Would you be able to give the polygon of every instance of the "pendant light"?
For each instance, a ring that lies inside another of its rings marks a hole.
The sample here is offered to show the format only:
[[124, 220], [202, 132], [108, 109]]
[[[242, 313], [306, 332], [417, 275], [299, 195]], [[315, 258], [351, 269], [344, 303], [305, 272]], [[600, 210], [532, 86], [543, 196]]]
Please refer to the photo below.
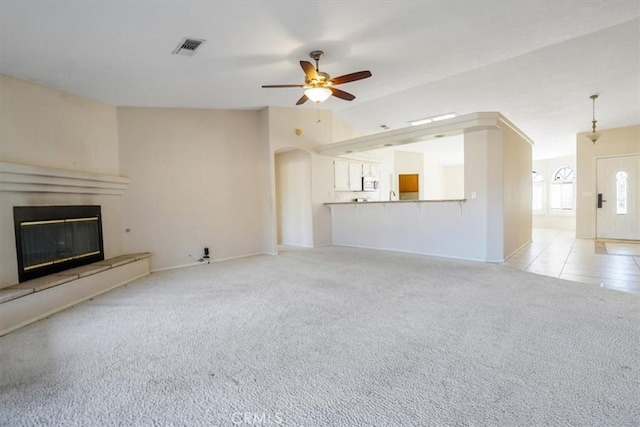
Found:
[[592, 129], [592, 132], [586, 136], [592, 141], [594, 145], [600, 136], [600, 133], [596, 132], [596, 125], [597, 121], [595, 117], [595, 102], [599, 95], [595, 94], [590, 96], [590, 99], [592, 99], [593, 107]]

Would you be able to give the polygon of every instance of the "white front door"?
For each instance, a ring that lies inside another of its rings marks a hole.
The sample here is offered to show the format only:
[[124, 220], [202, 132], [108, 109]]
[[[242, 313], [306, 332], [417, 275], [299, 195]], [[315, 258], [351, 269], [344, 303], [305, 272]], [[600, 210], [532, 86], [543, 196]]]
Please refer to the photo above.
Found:
[[597, 234], [597, 238], [621, 239], [640, 240], [640, 187], [639, 183], [640, 161], [640, 155], [597, 159]]

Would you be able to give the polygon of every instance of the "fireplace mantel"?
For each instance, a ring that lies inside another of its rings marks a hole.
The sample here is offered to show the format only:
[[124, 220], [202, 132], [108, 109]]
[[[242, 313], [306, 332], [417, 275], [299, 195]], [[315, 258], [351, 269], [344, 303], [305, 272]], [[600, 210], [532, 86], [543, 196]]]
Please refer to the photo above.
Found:
[[125, 177], [111, 175], [97, 174], [54, 168], [5, 162], [0, 162], [0, 192], [26, 192], [51, 193], [96, 194], [122, 196], [129, 185], [130, 180]]

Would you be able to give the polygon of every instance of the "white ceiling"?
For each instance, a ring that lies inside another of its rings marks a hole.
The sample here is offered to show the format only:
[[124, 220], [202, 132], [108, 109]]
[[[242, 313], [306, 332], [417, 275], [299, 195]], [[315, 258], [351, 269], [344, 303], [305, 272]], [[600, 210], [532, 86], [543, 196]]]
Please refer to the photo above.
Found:
[[[535, 141], [534, 159], [575, 154], [575, 133], [590, 130], [592, 93], [601, 94], [595, 106], [599, 129], [640, 124], [640, 1], [597, 1], [593, 0], [460, 1], [178, 1], [62, 0], [24, 1], [0, 0], [0, 72], [114, 105], [235, 109], [256, 109], [268, 106], [293, 106], [301, 94], [299, 89], [261, 89], [262, 84], [304, 83], [298, 62], [315, 49], [326, 51], [319, 67], [333, 76], [369, 69], [374, 77], [340, 86], [358, 97], [352, 103], [333, 98], [321, 105], [365, 133], [378, 132], [382, 123], [394, 129], [407, 126], [409, 120], [452, 112], [500, 111]], [[185, 36], [208, 40], [193, 57], [171, 55], [172, 51]], [[318, 108], [310, 104], [299, 108]]]

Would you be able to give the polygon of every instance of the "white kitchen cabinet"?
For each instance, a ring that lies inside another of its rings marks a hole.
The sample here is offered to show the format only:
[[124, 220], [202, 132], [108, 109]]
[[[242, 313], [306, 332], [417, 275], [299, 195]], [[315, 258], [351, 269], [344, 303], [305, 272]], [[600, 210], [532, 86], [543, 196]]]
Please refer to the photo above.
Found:
[[334, 160], [334, 189], [340, 191], [362, 191], [362, 163], [343, 160]]
[[359, 163], [349, 162], [349, 190], [354, 191], [362, 191], [362, 168], [363, 164]]
[[378, 165], [375, 164], [365, 163], [363, 165], [363, 171], [362, 173], [364, 177], [373, 177], [377, 178], [378, 176]]
[[349, 162], [341, 160], [334, 160], [334, 190], [342, 190], [346, 191], [349, 190], [349, 181], [350, 173]]

